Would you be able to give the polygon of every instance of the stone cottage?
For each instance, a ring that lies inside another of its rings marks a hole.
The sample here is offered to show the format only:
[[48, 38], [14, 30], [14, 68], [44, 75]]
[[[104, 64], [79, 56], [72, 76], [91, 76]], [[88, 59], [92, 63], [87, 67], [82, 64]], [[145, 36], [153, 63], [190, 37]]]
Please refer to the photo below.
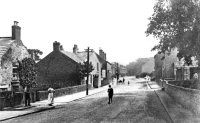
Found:
[[14, 21], [14, 25], [12, 27], [12, 36], [10, 37], [0, 37], [0, 76], [0, 91], [10, 90], [19, 91], [20, 87], [20, 86], [17, 69], [18, 65], [18, 62], [27, 57], [29, 57], [29, 54], [26, 47], [23, 44], [21, 40], [21, 27], [19, 26], [17, 21]]

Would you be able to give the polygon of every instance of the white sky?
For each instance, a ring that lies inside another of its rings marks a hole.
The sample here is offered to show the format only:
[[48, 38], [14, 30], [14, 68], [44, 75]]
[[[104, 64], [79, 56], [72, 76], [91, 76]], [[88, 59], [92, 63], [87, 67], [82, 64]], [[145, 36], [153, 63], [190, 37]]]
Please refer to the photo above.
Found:
[[64, 46], [64, 50], [72, 52], [73, 45], [76, 43], [81, 51], [88, 48], [88, 46], [93, 49], [99, 54], [99, 47], [106, 52], [108, 61], [113, 62], [115, 61], [125, 65], [139, 58], [146, 57], [153, 57], [156, 52], [150, 52], [151, 48], [159, 41], [150, 37], [146, 37], [145, 32], [149, 21], [146, 19], [151, 16], [153, 12], [153, 7], [155, 0], [0, 0], [1, 5], [0, 10], [1, 19], [0, 20], [0, 37], [7, 36], [11, 36], [11, 28], [14, 20], [18, 21], [21, 28], [21, 37], [25, 46], [30, 49], [38, 49], [44, 52], [43, 57], [45, 56], [53, 50], [53, 41], [59, 41]]

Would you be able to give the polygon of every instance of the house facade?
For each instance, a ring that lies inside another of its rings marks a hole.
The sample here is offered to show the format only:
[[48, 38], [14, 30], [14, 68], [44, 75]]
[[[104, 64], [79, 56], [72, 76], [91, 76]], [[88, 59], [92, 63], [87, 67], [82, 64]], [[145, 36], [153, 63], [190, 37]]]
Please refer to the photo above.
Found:
[[0, 66], [1, 64], [0, 71], [0, 91], [7, 91], [5, 90], [12, 91], [10, 90], [16, 91], [20, 91], [20, 85], [19, 78], [17, 70], [18, 66], [18, 62], [23, 60], [25, 58], [30, 56], [28, 52], [26, 47], [23, 44], [21, 40], [21, 27], [19, 26], [17, 21], [14, 21], [14, 25], [12, 27], [12, 36], [10, 37], [0, 37]]
[[[94, 70], [90, 73], [89, 78], [89, 85], [90, 83], [92, 87], [96, 87], [96, 88], [101, 86], [102, 75], [101, 73], [102, 65], [100, 61], [99, 62], [98, 54], [96, 53], [92, 50], [93, 51], [89, 51], [89, 62], [92, 63], [93, 68]], [[75, 54], [81, 59], [84, 61], [87, 61], [87, 51], [85, 51], [79, 52], [78, 50], [78, 46], [76, 45], [74, 45], [73, 52]]]

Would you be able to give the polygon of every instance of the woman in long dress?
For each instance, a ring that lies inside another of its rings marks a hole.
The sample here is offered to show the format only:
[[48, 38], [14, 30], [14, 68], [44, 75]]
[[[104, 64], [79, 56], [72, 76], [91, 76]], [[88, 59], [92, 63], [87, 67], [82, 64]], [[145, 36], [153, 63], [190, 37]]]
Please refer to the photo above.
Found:
[[49, 106], [52, 106], [54, 102], [54, 94], [55, 90], [53, 88], [49, 88], [48, 91], [49, 95], [48, 93], [48, 102]]

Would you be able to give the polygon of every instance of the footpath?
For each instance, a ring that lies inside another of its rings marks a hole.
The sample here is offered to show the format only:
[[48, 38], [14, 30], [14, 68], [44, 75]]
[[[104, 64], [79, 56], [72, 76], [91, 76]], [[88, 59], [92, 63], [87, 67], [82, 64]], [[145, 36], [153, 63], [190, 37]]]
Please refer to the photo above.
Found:
[[[48, 104], [48, 100], [38, 101], [33, 103], [32, 102], [30, 107], [24, 107], [24, 106], [16, 108], [11, 108], [5, 109], [2, 111], [0, 111], [0, 122], [3, 121], [14, 118], [26, 115], [43, 111], [47, 110], [54, 109], [56, 106], [65, 104], [70, 103], [70, 102], [79, 100], [86, 97], [86, 96], [90, 96], [97, 93], [104, 91], [108, 89], [108, 87], [107, 85], [102, 87], [90, 89], [88, 95], [86, 95], [86, 91], [84, 91], [68, 95], [61, 96], [59, 97], [55, 97], [54, 100], [54, 104], [53, 106], [49, 106]], [[115, 84], [111, 86], [113, 86], [113, 87], [117, 84]]]
[[148, 81], [147, 83], [150, 88], [155, 91], [155, 92], [159, 98], [161, 102], [171, 118], [174, 123], [200, 123], [200, 116], [193, 113], [188, 109], [186, 109], [181, 105], [177, 103], [164, 91], [162, 89], [155, 81]]

